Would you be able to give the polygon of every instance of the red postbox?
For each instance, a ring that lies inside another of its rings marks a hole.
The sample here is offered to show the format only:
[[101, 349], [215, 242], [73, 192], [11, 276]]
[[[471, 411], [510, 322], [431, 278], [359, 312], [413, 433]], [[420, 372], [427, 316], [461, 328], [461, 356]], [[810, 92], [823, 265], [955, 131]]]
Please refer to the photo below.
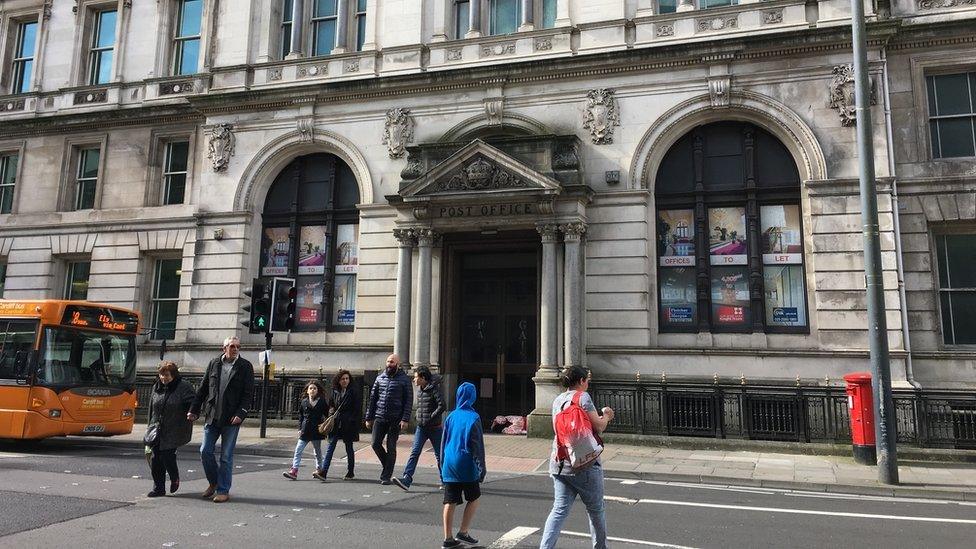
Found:
[[872, 378], [870, 373], [858, 372], [845, 375], [846, 387], [850, 420], [850, 425], [853, 447], [853, 457], [858, 464], [873, 465], [877, 464], [875, 431], [873, 409]]

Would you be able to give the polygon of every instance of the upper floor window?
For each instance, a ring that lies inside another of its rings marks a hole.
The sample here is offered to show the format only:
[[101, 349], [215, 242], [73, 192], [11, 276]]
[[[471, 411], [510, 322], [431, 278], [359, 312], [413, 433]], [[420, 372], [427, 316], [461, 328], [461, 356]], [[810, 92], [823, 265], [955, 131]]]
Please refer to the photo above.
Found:
[[200, 50], [202, 19], [202, 8], [203, 0], [180, 0], [176, 24], [176, 30], [174, 39], [173, 74], [180, 75], [195, 74], [198, 70]]
[[19, 158], [17, 154], [2, 154], [0, 157], [0, 214], [6, 214], [11, 213], [13, 202]]
[[94, 209], [98, 178], [98, 173], [100, 161], [100, 149], [96, 148], [79, 149], [78, 156], [77, 178], [76, 176], [74, 210]]
[[367, 0], [356, 0], [355, 22], [356, 32], [356, 51], [362, 51], [365, 42], [366, 28]]
[[151, 299], [151, 320], [150, 339], [171, 339], [175, 337], [176, 322], [178, 309], [180, 284], [182, 272], [182, 260], [178, 258], [158, 259], [153, 262], [153, 285]]
[[338, 11], [337, 0], [315, 0], [312, 17], [312, 55], [318, 56], [325, 55], [329, 55], [336, 46], [336, 40], [338, 20]]
[[454, 7], [455, 31], [455, 38], [459, 39], [464, 38], [465, 34], [470, 30], [470, 8], [471, 2], [468, 0], [454, 0]]
[[676, 13], [679, 0], [657, 0], [657, 4], [658, 8], [657, 13], [659, 14]]
[[296, 331], [313, 331], [325, 329], [332, 331], [349, 331], [355, 325], [359, 230], [357, 204], [360, 198], [356, 178], [347, 165], [334, 155], [315, 154], [297, 158], [280, 173], [272, 185], [264, 205], [259, 273], [260, 277], [295, 276], [298, 289]]
[[935, 236], [939, 286], [938, 290], [942, 324], [943, 340], [946, 345], [976, 344], [976, 233], [968, 234], [941, 234]]
[[284, 59], [291, 51], [291, 46], [293, 23], [294, 0], [282, 0], [282, 16], [280, 32], [280, 59]]
[[189, 141], [174, 141], [166, 144], [163, 173], [163, 205], [180, 204], [184, 203], [186, 185], [189, 145]]
[[490, 0], [490, 34], [494, 35], [514, 33], [518, 29], [521, 18], [521, 0]]
[[66, 264], [66, 273], [64, 290], [63, 294], [65, 300], [87, 300], [89, 286], [90, 266], [90, 261], [73, 261]]
[[96, 85], [109, 83], [112, 79], [112, 72], [115, 43], [115, 35], [117, 15], [117, 10], [104, 10], [95, 12], [93, 18], [94, 24], [92, 29], [88, 60], [88, 85]]
[[16, 37], [12, 66], [11, 93], [16, 94], [29, 92], [33, 70], [37, 33], [37, 21], [17, 23]]
[[976, 156], [976, 71], [964, 73], [927, 76], [926, 80], [929, 112], [929, 121], [933, 158], [966, 157]]
[[752, 125], [739, 123], [717, 123], [699, 127], [680, 139], [664, 157], [656, 178], [659, 323], [661, 332], [805, 332], [808, 326], [806, 300], [799, 175], [789, 152], [775, 137]]

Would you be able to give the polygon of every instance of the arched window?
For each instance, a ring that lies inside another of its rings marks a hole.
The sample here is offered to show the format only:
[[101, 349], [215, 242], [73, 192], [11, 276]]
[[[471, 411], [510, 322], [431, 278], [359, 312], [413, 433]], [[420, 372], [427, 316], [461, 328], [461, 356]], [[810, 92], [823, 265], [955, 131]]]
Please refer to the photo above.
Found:
[[273, 276], [295, 278], [298, 291], [295, 331], [348, 331], [353, 329], [355, 321], [359, 229], [356, 205], [360, 200], [357, 182], [351, 170], [342, 160], [331, 154], [315, 154], [297, 158], [281, 171], [271, 186], [264, 207], [259, 276], [270, 280]]
[[760, 128], [745, 123], [723, 122], [696, 127], [672, 146], [659, 167], [656, 183], [659, 324], [661, 332], [732, 332], [803, 333], [808, 332], [799, 177], [792, 155], [775, 137]]

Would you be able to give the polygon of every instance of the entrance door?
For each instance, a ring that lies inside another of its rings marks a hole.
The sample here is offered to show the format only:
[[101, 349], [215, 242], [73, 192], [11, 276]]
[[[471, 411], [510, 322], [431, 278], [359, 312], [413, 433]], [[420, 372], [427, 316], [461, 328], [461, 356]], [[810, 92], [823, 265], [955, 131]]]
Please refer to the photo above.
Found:
[[533, 250], [503, 253], [463, 253], [460, 259], [459, 310], [459, 380], [472, 382], [478, 390], [478, 408], [486, 425], [490, 425], [494, 417], [500, 415], [527, 415], [534, 408], [534, 388], [531, 380], [537, 367], [537, 295], [536, 254]]

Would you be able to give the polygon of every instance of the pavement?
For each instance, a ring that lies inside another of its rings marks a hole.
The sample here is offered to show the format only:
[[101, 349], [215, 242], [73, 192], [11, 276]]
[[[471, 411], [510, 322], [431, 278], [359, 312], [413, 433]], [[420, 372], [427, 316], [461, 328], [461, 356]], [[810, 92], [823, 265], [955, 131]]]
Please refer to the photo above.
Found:
[[[741, 450], [689, 449], [608, 443], [602, 458], [605, 474], [625, 479], [759, 487], [884, 496], [933, 497], [951, 500], [976, 501], [976, 463], [961, 461], [944, 461], [932, 459], [900, 459], [899, 464], [899, 486], [880, 484], [876, 467], [856, 464], [851, 456], [801, 454], [771, 451]], [[546, 473], [552, 441], [514, 435], [486, 434], [485, 441], [488, 472], [509, 474]], [[246, 425], [238, 437], [237, 454], [287, 458], [292, 455], [298, 430], [276, 427], [268, 427], [265, 439], [259, 438], [259, 428]], [[132, 434], [97, 440], [101, 442], [130, 446], [140, 446], [145, 427], [137, 424]], [[362, 441], [355, 444], [357, 464], [378, 464], [377, 460], [369, 445], [368, 434], [363, 434]], [[397, 470], [401, 471], [412, 447], [413, 435], [404, 433], [399, 439], [397, 447]], [[419, 463], [420, 467], [437, 467], [428, 443]], [[202, 429], [196, 428], [191, 446], [202, 440]], [[338, 460], [345, 459], [341, 443], [336, 451]], [[774, 443], [767, 450], [775, 449]]]

